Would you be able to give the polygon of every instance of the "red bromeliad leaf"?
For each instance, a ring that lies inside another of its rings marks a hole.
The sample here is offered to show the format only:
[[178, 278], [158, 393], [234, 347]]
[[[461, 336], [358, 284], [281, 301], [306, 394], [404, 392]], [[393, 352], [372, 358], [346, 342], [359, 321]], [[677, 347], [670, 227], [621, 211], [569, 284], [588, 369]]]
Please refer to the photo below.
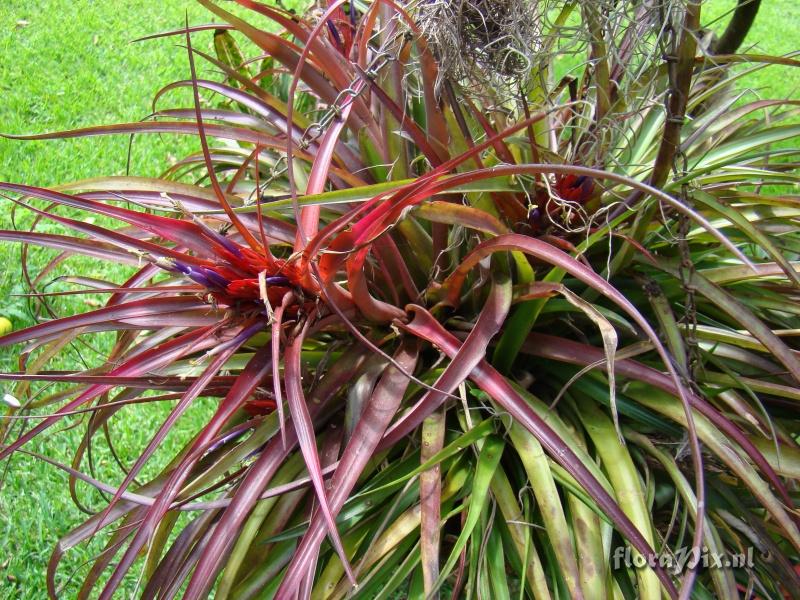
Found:
[[[113, 376], [140, 376], [174, 362], [188, 353], [212, 347], [217, 342], [212, 337], [218, 326], [208, 326], [175, 338], [147, 352], [112, 370], [109, 374]], [[59, 412], [43, 421], [21, 436], [10, 445], [0, 449], [0, 460], [7, 457], [34, 437], [60, 420], [67, 413], [76, 409], [103, 394], [115, 386], [107, 384], [100, 384], [91, 386], [74, 400], [65, 405]], [[46, 323], [29, 329], [33, 330], [50, 324]], [[0, 343], [4, 342], [11, 335], [0, 338]], [[156, 300], [131, 303], [138, 305]], [[78, 315], [61, 321], [87, 316]], [[113, 308], [103, 310], [117, 310], [118, 306]]]
[[294, 428], [310, 475], [320, 504], [320, 509], [324, 518], [331, 540], [351, 581], [355, 585], [356, 581], [338, 533], [323, 480], [315, 443], [314, 431], [302, 388], [300, 368], [300, 360], [302, 344], [310, 323], [307, 320], [303, 327], [294, 339], [288, 342], [284, 357], [287, 401], [294, 424]]
[[[273, 125], [277, 134], [288, 135], [287, 130], [288, 121], [285, 115], [266, 102], [243, 91], [220, 83], [201, 79], [194, 82], [198, 87], [212, 91], [231, 99], [253, 111], [269, 124]], [[192, 87], [193, 82], [190, 80], [174, 82], [169, 84], [160, 90], [154, 99], [154, 106], [161, 96], [174, 89], [185, 87]], [[295, 140], [299, 141], [304, 131], [301, 127], [296, 124], [292, 127], [292, 136]], [[229, 111], [230, 115], [238, 118], [250, 116], [237, 112]], [[193, 50], [205, 58], [212, 58], [202, 54], [198, 50]], [[194, 117], [194, 110], [191, 115]]]
[[89, 325], [103, 323], [112, 320], [121, 320], [139, 317], [144, 318], [150, 318], [162, 314], [168, 314], [189, 309], [207, 307], [205, 303], [192, 296], [157, 298], [139, 300], [96, 310], [89, 313], [81, 314], [43, 323], [5, 335], [0, 338], [0, 346], [4, 346]]
[[243, 237], [252, 251], [263, 250], [254, 235], [245, 227], [228, 202], [224, 192], [220, 185], [211, 161], [209, 148], [203, 122], [194, 58], [192, 51], [191, 38], [187, 23], [186, 40], [194, 101], [198, 134], [207, 168], [207, 172], [217, 199], [234, 226]]
[[[112, 385], [116, 387], [170, 390], [177, 390], [182, 391], [194, 383], [196, 377], [155, 376], [151, 375], [136, 377], [130, 377], [115, 375], [101, 375], [87, 374], [83, 372], [67, 371], [56, 372], [48, 371], [39, 371], [35, 373], [0, 373], [0, 379], [4, 380], [35, 381], [46, 381], [68, 383], [77, 383], [97, 385]], [[222, 387], [229, 387], [236, 376], [220, 376], [213, 379]]]
[[[306, 188], [306, 194], [310, 195], [322, 192], [329, 173], [330, 165], [337, 142], [352, 107], [352, 103], [343, 110], [340, 118], [326, 131], [321, 142], [320, 147], [313, 164]], [[316, 235], [319, 227], [320, 206], [311, 206], [303, 209], [298, 229], [298, 236], [295, 242], [295, 248], [301, 250], [306, 246], [307, 240]]]
[[497, 280], [492, 287], [489, 297], [474, 326], [456, 355], [433, 386], [436, 391], [429, 391], [399, 420], [395, 422], [387, 432], [381, 444], [384, 448], [392, 446], [415, 429], [431, 414], [438, 409], [447, 396], [469, 377], [480, 361], [484, 360], [490, 342], [500, 329], [507, 315], [511, 302], [511, 290], [510, 279], [506, 276], [498, 275]]
[[[18, 140], [33, 140], [64, 139], [116, 134], [159, 133], [172, 133], [197, 136], [197, 125], [193, 123], [160, 121], [158, 122], [139, 122], [89, 127], [57, 132], [31, 135], [18, 135], [0, 134], [0, 137]], [[262, 132], [255, 131], [248, 128], [224, 125], [206, 124], [205, 129], [206, 134], [213, 137], [251, 143], [269, 147], [282, 147], [283, 143], [280, 139]]]
[[283, 320], [284, 313], [292, 298], [291, 294], [286, 294], [272, 316], [271, 334], [272, 370], [275, 403], [277, 407], [281, 436], [285, 446], [286, 442], [285, 417], [283, 404], [281, 380], [280, 373], [281, 340]]
[[[226, 363], [249, 338], [263, 328], [263, 323], [255, 323], [245, 328], [226, 344], [206, 368], [202, 375], [191, 384], [171, 413], [153, 437], [147, 447], [142, 451], [134, 464], [129, 470], [105, 511], [109, 510], [118, 500], [171, 430], [179, 418], [189, 407], [191, 403], [203, 393], [209, 384]], [[216, 350], [220, 349], [219, 345]]]
[[157, 260], [165, 261], [170, 259], [202, 265], [204, 263], [190, 255], [153, 243], [88, 223], [60, 216], [43, 211], [15, 200], [14, 202], [27, 209], [70, 228], [87, 234], [98, 240], [106, 242], [127, 250], [135, 256], [147, 256]]
[[[248, 473], [219, 523], [220, 535], [214, 537], [203, 551], [190, 586], [186, 593], [188, 598], [190, 592], [200, 599], [213, 581], [226, 551], [233, 543], [233, 535], [222, 535], [226, 532], [233, 532], [237, 531], [257, 500], [264, 497], [262, 493], [282, 462], [298, 442], [297, 429], [293, 427], [286, 432], [286, 439], [278, 437], [272, 439], [264, 449], [254, 467]], [[314, 393], [308, 404], [308, 416], [311, 421], [315, 421], [342, 386], [358, 369], [366, 356], [360, 349], [356, 348], [332, 367]]]
[[[127, 248], [136, 248], [166, 269], [184, 274], [207, 288], [218, 302], [228, 305], [241, 300], [260, 300], [258, 277], [260, 273], [267, 273], [267, 283], [270, 287], [270, 301], [277, 304], [290, 287], [295, 286], [302, 289], [310, 283], [309, 278], [301, 272], [299, 263], [273, 259], [270, 254], [259, 254], [217, 233], [198, 222], [191, 222], [141, 213], [39, 188], [0, 183], [0, 187], [30, 196], [34, 196], [124, 220], [154, 234], [197, 251], [204, 258], [200, 259], [191, 255], [150, 243], [141, 241], [89, 224], [48, 214], [49, 218]], [[66, 242], [59, 238], [51, 240], [51, 244], [65, 246]], [[47, 234], [25, 234], [35, 239]], [[304, 291], [314, 296], [316, 291], [305, 287]], [[25, 238], [21, 235], [9, 237]]]
[[[326, 180], [336, 143], [347, 121], [357, 97], [339, 111], [333, 123], [323, 135], [320, 149], [312, 167], [306, 190], [306, 194], [316, 194], [322, 191]], [[302, 250], [306, 245], [309, 238], [318, 231], [320, 208], [316, 205], [299, 210], [296, 204], [297, 191], [293, 168], [293, 136], [287, 136], [286, 156], [287, 160], [287, 173], [295, 216], [298, 227], [295, 251]], [[319, 33], [328, 22], [328, 18], [345, 0], [336, 0], [328, 8], [313, 30], [309, 33], [293, 74], [288, 94], [287, 120], [293, 122], [293, 117], [295, 93], [301, 76], [302, 66], [306, 64], [312, 48], [316, 45], [322, 45], [324, 38], [320, 39]], [[343, 80], [342, 85], [348, 85]], [[333, 102], [338, 102], [339, 96]]]
[[52, 248], [71, 253], [80, 254], [120, 264], [135, 265], [139, 263], [139, 259], [127, 252], [122, 252], [113, 245], [85, 239], [62, 235], [32, 232], [0, 230], [0, 240], [35, 244], [40, 246]]
[[[128, 202], [140, 204], [145, 207], [160, 208], [174, 211], [176, 201], [192, 214], [215, 213], [214, 217], [224, 221], [226, 217], [220, 210], [218, 203], [207, 198], [181, 193], [170, 192], [166, 197], [163, 193], [141, 189], [121, 189], [117, 187], [123, 182], [118, 182], [112, 178], [104, 185], [105, 191], [87, 192], [81, 193], [82, 198], [93, 200], [124, 200]], [[262, 221], [267, 234], [273, 240], [286, 243], [294, 240], [295, 234], [295, 228], [293, 224], [267, 216], [262, 216]], [[241, 212], [238, 216], [246, 226], [253, 231], [259, 231], [258, 218], [250, 213]], [[85, 181], [84, 186], [89, 187], [90, 183]]]
[[210, 258], [218, 254], [228, 256], [232, 254], [222, 236], [212, 237], [209, 232], [192, 222], [165, 217], [147, 214], [97, 202], [41, 188], [0, 182], [0, 188], [19, 193], [21, 195], [39, 198], [75, 208], [83, 209], [96, 214], [112, 217], [128, 223], [154, 235], [195, 251], [204, 258]]
[[119, 564], [113, 572], [100, 595], [101, 600], [110, 600], [139, 553], [140, 549], [148, 542], [157, 524], [163, 517], [179, 492], [191, 469], [207, 449], [222, 428], [270, 372], [271, 364], [269, 351], [261, 350], [254, 355], [245, 369], [237, 379], [215, 414], [195, 439], [188, 453], [170, 475], [155, 502], [148, 510]]
[[[300, 69], [300, 79], [314, 90], [317, 95], [326, 102], [333, 103], [338, 95], [337, 88], [323, 76], [318, 67], [310, 61], [300, 61], [299, 53], [294, 50], [279, 36], [257, 29], [239, 18], [206, 0], [197, 0], [205, 7], [233, 25], [272, 57], [291, 70]], [[343, 89], [350, 84], [342, 70], [340, 61], [331, 59], [337, 52], [324, 52], [319, 55], [324, 62], [327, 73], [336, 74], [338, 89]], [[362, 127], [372, 119], [368, 109], [363, 103], [357, 105], [353, 126]], [[266, 12], [272, 19], [281, 13], [262, 4], [237, 0], [240, 4], [261, 12]], [[292, 26], [297, 36], [309, 35], [300, 28]], [[285, 16], [282, 22], [287, 26]], [[324, 39], [317, 36], [317, 40]]]
[[[400, 370], [390, 366], [376, 386], [365, 407], [333, 474], [330, 486], [329, 499], [331, 513], [335, 516], [340, 511], [367, 463], [371, 458], [399, 405], [409, 381]], [[296, 586], [298, 578], [309, 571], [310, 562], [315, 559], [326, 530], [325, 522], [322, 513], [318, 511], [312, 519], [310, 525], [293, 557], [279, 590], [288, 593]], [[419, 353], [412, 343], [407, 342], [399, 348], [394, 358], [406, 371], [413, 372]]]
[[[186, 28], [181, 28], [181, 29], [166, 31], [137, 38], [131, 41], [132, 43], [173, 36], [184, 36], [186, 32]], [[214, 31], [219, 30], [231, 30], [235, 28], [230, 25], [215, 23], [209, 23], [211, 24], [189, 26], [189, 31], [193, 32], [210, 30]]]

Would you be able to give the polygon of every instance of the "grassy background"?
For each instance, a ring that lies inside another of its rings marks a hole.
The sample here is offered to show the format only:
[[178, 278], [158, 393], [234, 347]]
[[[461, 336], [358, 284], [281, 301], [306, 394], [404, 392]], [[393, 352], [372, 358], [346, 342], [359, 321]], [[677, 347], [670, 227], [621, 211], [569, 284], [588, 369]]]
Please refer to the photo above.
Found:
[[[192, 25], [212, 21], [201, 8], [189, 0], [167, 0], [145, 3], [128, 0], [103, 1], [5, 0], [0, 5], [0, 131], [12, 133], [51, 131], [98, 124], [138, 120], [149, 113], [151, 96], [164, 84], [189, 77], [185, 54], [176, 37], [131, 44], [130, 40], [154, 32], [182, 27], [187, 14]], [[49, 555], [58, 538], [83, 519], [66, 492], [66, 475], [29, 457], [17, 456], [7, 464], [0, 503], [0, 598], [44, 599], [44, 573]], [[0, 139], [0, 179], [44, 186], [94, 176], [125, 173], [128, 141], [124, 136], [78, 140], [23, 142]], [[764, 3], [748, 42], [764, 53], [784, 53], [798, 49], [795, 31], [800, 31], [800, 18], [793, 0], [774, 0]], [[111, 427], [116, 446], [125, 461], [145, 445], [156, 424], [161, 422], [171, 406], [151, 405], [126, 410], [124, 419], [112, 419]], [[156, 176], [171, 159], [194, 149], [191, 139], [160, 135], [133, 146], [131, 174]], [[24, 292], [18, 265], [19, 248], [0, 244], [6, 267], [0, 273], [0, 315], [11, 319], [16, 329], [33, 323], [26, 301], [11, 295]], [[800, 71], [787, 68], [770, 68], [751, 75], [745, 84], [761, 96], [796, 97], [800, 82]], [[81, 428], [50, 432], [30, 445], [30, 449], [68, 463]], [[199, 401], [161, 450], [161, 461], [175, 451], [211, 407]], [[77, 273], [119, 281], [125, 274], [123, 269], [105, 272], [106, 267], [88, 259], [73, 259], [60, 273]], [[120, 479], [108, 449], [99, 444], [95, 458], [99, 478], [112, 484]], [[722, 16], [715, 28], [720, 29], [736, 0], [715, 0], [706, 7], [706, 24]], [[73, 368], [83, 360], [93, 362], [92, 352], [86, 349], [66, 355], [62, 368]], [[85, 299], [60, 301], [55, 305], [62, 315], [86, 310]], [[72, 551], [66, 565], [77, 567], [100, 546]], [[14, 351], [0, 350], [0, 371], [16, 370]], [[193, 42], [206, 51], [211, 49], [211, 32], [194, 35]], [[91, 506], [101, 506], [101, 497], [86, 487], [79, 494]], [[13, 227], [7, 203], [0, 211], [0, 229]], [[33, 256], [32, 267], [41, 267], [53, 253], [39, 252]], [[70, 584], [64, 596], [72, 597], [76, 588]]]
[[[182, 27], [187, 13], [192, 24], [211, 22], [204, 10], [190, 0], [144, 3], [132, 0], [95, 2], [86, 0], [72, 2], [5, 0], [0, 4], [0, 131], [14, 133], [52, 131], [104, 123], [136, 121], [148, 114], [153, 93], [168, 82], [189, 77], [185, 49], [178, 47], [179, 38], [160, 39], [132, 44], [131, 40], [147, 34]], [[0, 598], [45, 599], [44, 576], [47, 562], [58, 538], [87, 517], [78, 511], [66, 490], [67, 475], [53, 467], [21, 454], [9, 461], [0, 500]], [[46, 185], [106, 174], [125, 174], [128, 139], [122, 136], [76, 140], [23, 142], [0, 139], [0, 180]], [[163, 421], [172, 404], [140, 405], [109, 423], [116, 448], [125, 461], [145, 446], [155, 427]], [[171, 156], [181, 156], [195, 147], [189, 137], [155, 136], [133, 146], [131, 173], [157, 176]], [[24, 292], [18, 265], [19, 248], [7, 244], [0, 248], [9, 267], [0, 273], [1, 315], [11, 319], [16, 329], [32, 323], [26, 301], [9, 295]], [[83, 427], [62, 431], [53, 430], [31, 444], [30, 449], [69, 464]], [[210, 407], [201, 401], [194, 407], [163, 446], [150, 470], [176, 451]], [[60, 273], [85, 275], [120, 281], [127, 269], [118, 268], [109, 274], [106, 266], [90, 259], [75, 258]], [[112, 457], [102, 442], [93, 454], [99, 479], [113, 483], [121, 479]], [[69, 552], [64, 576], [102, 548], [99, 544]], [[98, 359], [91, 351], [72, 349], [64, 360], [63, 369]], [[88, 309], [84, 298], [55, 303], [61, 315]], [[83, 485], [78, 491], [83, 501], [96, 508], [102, 506], [100, 495]], [[15, 350], [3, 349], [0, 358], [1, 371], [16, 370]], [[34, 272], [55, 253], [37, 250], [32, 260]], [[211, 49], [211, 32], [196, 35], [194, 41], [205, 50]], [[11, 228], [8, 202], [0, 210], [0, 228]], [[70, 584], [63, 597], [74, 597], [77, 587]]]

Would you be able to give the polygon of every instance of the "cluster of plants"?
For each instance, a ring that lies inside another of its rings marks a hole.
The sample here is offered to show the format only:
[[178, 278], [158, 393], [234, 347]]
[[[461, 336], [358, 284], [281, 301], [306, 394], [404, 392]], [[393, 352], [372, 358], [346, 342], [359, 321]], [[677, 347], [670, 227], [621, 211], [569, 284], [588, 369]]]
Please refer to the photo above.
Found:
[[[106, 505], [61, 539], [49, 563], [48, 592], [55, 597], [68, 584], [58, 565], [71, 548], [100, 536], [104, 546], [82, 573], [77, 597], [111, 598], [131, 577], [141, 598], [359, 598], [426, 597], [533, 598], [798, 597], [798, 512], [799, 259], [796, 101], [743, 99], [735, 83], [748, 72], [793, 59], [718, 53], [702, 37], [698, 2], [595, 2], [336, 1], [303, 15], [257, 2], [199, 0], [215, 21], [162, 33], [184, 43], [190, 76], [158, 91], [148, 120], [17, 138], [48, 139], [115, 134], [196, 136], [202, 150], [179, 160], [159, 178], [109, 176], [48, 189], [0, 182], [6, 205], [33, 213], [30, 230], [0, 231], [1, 240], [53, 249], [54, 258], [39, 274], [23, 269], [42, 322], [0, 338], [0, 345], [20, 344], [19, 371], [0, 375], [15, 385], [9, 417], [0, 421], [3, 459], [62, 424], [78, 418], [87, 431], [67, 471], [73, 493], [81, 482], [105, 493]], [[169, 401], [172, 412], [113, 485], [92, 475], [91, 445], [113, 443], [106, 426], [135, 404]], [[217, 399], [210, 417], [156, 477], [141, 476], [167, 437], [199, 398]], [[743, 568], [692, 565], [678, 573], [664, 559], [645, 569], [612, 560], [622, 546], [635, 557], [677, 556], [688, 549], [719, 555], [757, 549]], [[125, 282], [76, 277], [47, 281], [73, 254], [132, 267]], [[51, 363], [70, 346], [90, 345], [112, 338], [105, 357], [81, 371], [54, 370]], [[105, 294], [102, 307], [68, 317], [54, 313], [53, 295]], [[212, 34], [215, 53], [207, 53], [193, 40]], [[41, 230], [47, 221], [63, 226], [64, 234]]]

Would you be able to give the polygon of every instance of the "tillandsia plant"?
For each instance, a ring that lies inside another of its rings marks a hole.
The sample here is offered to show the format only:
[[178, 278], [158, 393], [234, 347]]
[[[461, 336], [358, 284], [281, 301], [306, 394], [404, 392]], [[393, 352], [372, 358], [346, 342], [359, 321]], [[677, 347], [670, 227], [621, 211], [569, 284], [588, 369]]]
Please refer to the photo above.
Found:
[[[0, 183], [6, 200], [35, 214], [31, 231], [2, 231], [0, 238], [58, 251], [42, 273], [26, 273], [42, 322], [0, 338], [0, 345], [22, 344], [18, 372], [3, 374], [21, 404], [3, 420], [3, 459], [73, 415], [87, 415], [85, 436], [71, 465], [54, 465], [106, 494], [107, 505], [60, 540], [47, 571], [51, 597], [64, 588], [57, 567], [68, 550], [99, 535], [106, 545], [85, 571], [77, 597], [112, 598], [131, 574], [143, 598], [387, 598], [391, 597], [674, 598], [798, 597], [798, 419], [798, 236], [796, 101], [743, 99], [734, 86], [743, 73], [775, 63], [798, 66], [791, 58], [715, 53], [701, 43], [699, 3], [464, 1], [335, 1], [304, 15], [246, 0], [237, 7], [201, 0], [216, 22], [165, 32], [186, 44], [190, 77], [158, 91], [150, 119], [19, 138], [46, 139], [114, 134], [174, 133], [198, 137], [202, 151], [179, 161], [160, 178], [106, 177], [47, 189]], [[106, 425], [135, 403], [172, 402], [171, 413], [114, 485], [92, 476], [89, 451]], [[140, 482], [142, 470], [191, 405], [202, 397], [220, 399], [206, 423], [156, 477]], [[57, 267], [76, 253], [133, 267], [125, 282], [69, 277], [58, 292], [42, 288]], [[68, 347], [109, 333], [115, 338], [105, 359], [76, 373], [52, 370], [48, 364]], [[102, 308], [64, 318], [52, 313], [52, 295], [108, 294]], [[193, 40], [213, 32], [215, 53], [202, 52]], [[191, 91], [191, 104], [162, 107], [181, 90]], [[195, 63], [202, 60], [221, 76], [202, 80]], [[72, 233], [45, 233], [38, 226], [49, 219]]]

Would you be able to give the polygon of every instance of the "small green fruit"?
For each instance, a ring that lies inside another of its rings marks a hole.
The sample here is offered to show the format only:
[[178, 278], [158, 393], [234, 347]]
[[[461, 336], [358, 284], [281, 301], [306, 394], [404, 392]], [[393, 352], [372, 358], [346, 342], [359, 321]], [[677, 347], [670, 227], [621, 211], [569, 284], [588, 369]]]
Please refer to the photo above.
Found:
[[13, 326], [10, 320], [4, 317], [0, 317], [0, 335], [4, 335], [12, 331]]

